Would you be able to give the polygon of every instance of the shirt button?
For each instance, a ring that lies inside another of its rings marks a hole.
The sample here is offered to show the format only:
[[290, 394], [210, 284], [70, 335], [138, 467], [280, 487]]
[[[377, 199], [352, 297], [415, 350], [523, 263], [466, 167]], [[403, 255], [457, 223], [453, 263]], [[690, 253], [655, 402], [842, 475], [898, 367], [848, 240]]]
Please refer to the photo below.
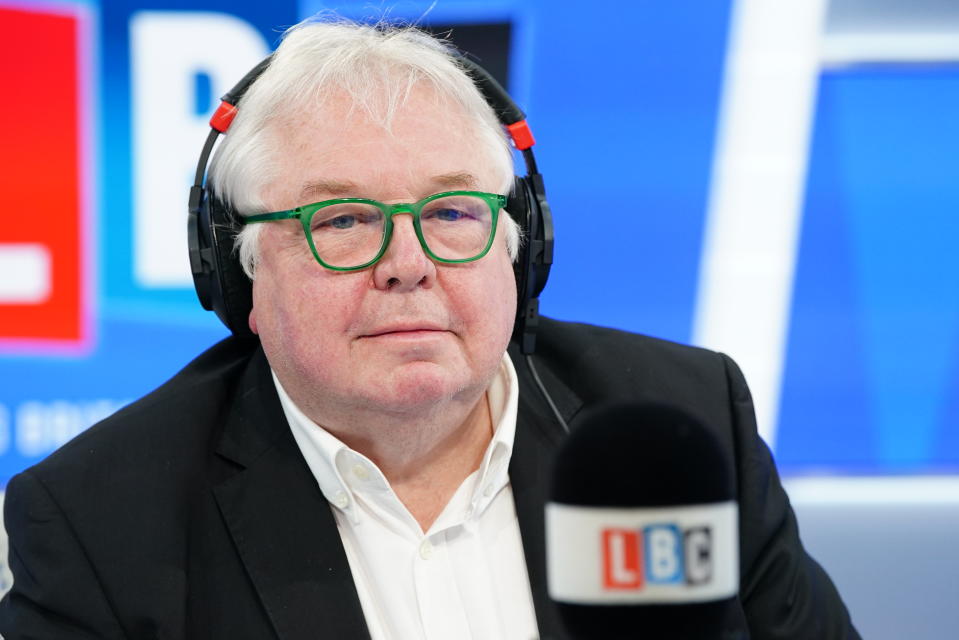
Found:
[[335, 506], [344, 509], [349, 505], [349, 498], [346, 493], [342, 491], [338, 491], [335, 495], [333, 501]]
[[352, 468], [353, 473], [357, 478], [361, 480], [365, 480], [369, 478], [369, 471], [367, 467], [360, 463], [356, 463]]
[[432, 555], [433, 551], [433, 547], [430, 541], [427, 539], [422, 542], [419, 549], [419, 553], [422, 559], [429, 560]]

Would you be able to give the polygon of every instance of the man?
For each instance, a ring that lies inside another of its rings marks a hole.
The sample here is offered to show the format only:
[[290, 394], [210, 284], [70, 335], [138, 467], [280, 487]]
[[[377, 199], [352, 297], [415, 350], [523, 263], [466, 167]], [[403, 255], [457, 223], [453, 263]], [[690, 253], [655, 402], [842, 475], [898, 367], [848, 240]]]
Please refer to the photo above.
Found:
[[742, 604], [730, 628], [748, 628], [754, 638], [857, 638], [842, 604], [825, 574], [804, 552], [768, 452], [757, 437], [748, 392], [736, 366], [724, 356], [619, 332], [543, 320], [535, 357], [547, 395], [535, 388], [530, 363], [508, 348], [518, 299], [511, 261], [518, 248], [518, 230], [502, 208], [512, 180], [510, 153], [493, 112], [444, 46], [415, 31], [365, 27], [344, 23], [309, 23], [293, 29], [238, 106], [238, 114], [211, 167], [210, 181], [217, 196], [247, 218], [238, 251], [253, 284], [249, 328], [259, 340], [228, 339], [207, 351], [163, 387], [93, 428], [9, 483], [6, 514], [15, 584], [0, 606], [0, 633], [13, 638], [511, 638], [562, 637], [545, 589], [542, 520], [549, 456], [565, 432], [550, 405], [568, 422], [585, 406], [621, 397], [678, 404], [710, 424], [736, 464], [741, 516]]

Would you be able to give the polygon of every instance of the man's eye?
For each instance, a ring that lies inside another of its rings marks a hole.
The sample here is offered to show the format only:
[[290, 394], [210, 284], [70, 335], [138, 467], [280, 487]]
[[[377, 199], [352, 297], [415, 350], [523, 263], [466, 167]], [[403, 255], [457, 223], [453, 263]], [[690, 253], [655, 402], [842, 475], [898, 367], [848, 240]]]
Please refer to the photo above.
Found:
[[311, 227], [315, 230], [354, 230], [362, 226], [370, 224], [377, 224], [382, 215], [377, 211], [372, 212], [358, 211], [352, 212], [332, 212], [328, 215], [317, 215], [313, 218]]
[[440, 208], [426, 213], [424, 217], [430, 218], [446, 222], [456, 222], [470, 217], [467, 212], [451, 208]]
[[350, 229], [358, 223], [357, 217], [352, 215], [341, 215], [329, 220], [325, 225], [337, 229]]

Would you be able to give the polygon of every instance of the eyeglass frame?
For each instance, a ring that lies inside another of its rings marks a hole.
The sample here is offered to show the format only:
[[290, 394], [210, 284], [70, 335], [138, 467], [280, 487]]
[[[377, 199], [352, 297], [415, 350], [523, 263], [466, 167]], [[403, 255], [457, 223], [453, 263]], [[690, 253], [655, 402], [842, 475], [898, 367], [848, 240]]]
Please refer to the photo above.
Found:
[[[466, 190], [456, 190], [432, 194], [414, 203], [401, 203], [389, 204], [366, 198], [337, 198], [304, 205], [288, 210], [264, 213], [241, 217], [240, 221], [243, 225], [290, 219], [298, 219], [303, 229], [304, 234], [316, 261], [324, 268], [335, 271], [358, 271], [374, 265], [383, 257], [392, 239], [393, 227], [393, 216], [402, 213], [407, 213], [412, 216], [415, 233], [424, 252], [433, 260], [440, 263], [455, 264], [473, 262], [486, 256], [492, 246], [496, 234], [499, 212], [506, 207], [508, 199], [506, 195]], [[376, 207], [384, 214], [385, 222], [381, 246], [374, 257], [361, 265], [349, 267], [337, 267], [326, 263], [319, 255], [314, 243], [310, 225], [313, 215], [321, 209], [338, 204], [368, 204]], [[482, 198], [490, 209], [492, 215], [489, 237], [485, 246], [480, 253], [471, 258], [447, 259], [437, 256], [429, 247], [423, 235], [421, 224], [421, 211], [427, 204], [441, 198], [453, 196], [469, 196]]]

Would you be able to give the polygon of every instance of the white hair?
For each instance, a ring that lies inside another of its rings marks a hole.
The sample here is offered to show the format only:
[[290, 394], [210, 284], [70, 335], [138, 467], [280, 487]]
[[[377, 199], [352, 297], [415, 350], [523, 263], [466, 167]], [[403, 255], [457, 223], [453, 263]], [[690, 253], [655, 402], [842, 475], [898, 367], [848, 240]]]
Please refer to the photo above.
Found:
[[[341, 19], [320, 22], [312, 18], [289, 29], [264, 73], [254, 82], [239, 103], [237, 115], [219, 145], [209, 168], [209, 182], [218, 198], [244, 216], [269, 211], [262, 199], [263, 189], [277, 178], [277, 137], [272, 126], [283, 126], [291, 117], [308, 110], [322, 109], [324, 97], [338, 90], [347, 94], [356, 107], [387, 130], [397, 110], [403, 106], [416, 83], [427, 82], [439, 96], [460, 105], [475, 124], [475, 133], [492, 164], [501, 193], [509, 193], [513, 179], [513, 160], [509, 142], [491, 107], [457, 61], [452, 45], [415, 28], [386, 25], [364, 25]], [[249, 278], [254, 278], [260, 225], [248, 225], [236, 237], [240, 261]], [[520, 226], [508, 215], [504, 215], [508, 256], [515, 261], [520, 245]]]

